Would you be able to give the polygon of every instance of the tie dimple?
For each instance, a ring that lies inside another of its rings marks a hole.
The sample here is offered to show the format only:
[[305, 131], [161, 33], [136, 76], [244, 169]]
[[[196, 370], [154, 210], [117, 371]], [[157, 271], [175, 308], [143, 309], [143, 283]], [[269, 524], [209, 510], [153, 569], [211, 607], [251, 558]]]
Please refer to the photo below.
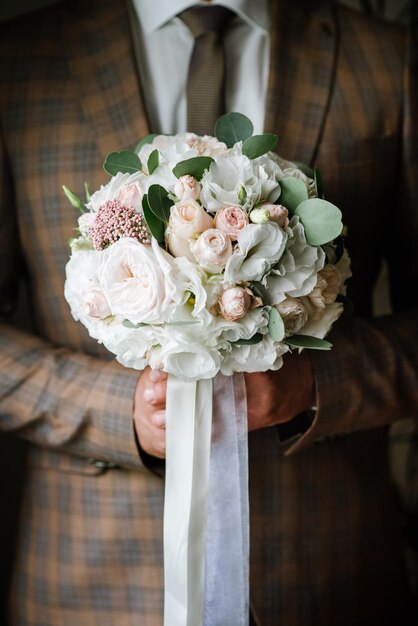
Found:
[[187, 87], [187, 130], [201, 135], [214, 133], [214, 125], [219, 116], [225, 112], [225, 67], [223, 43], [223, 35], [234, 15], [229, 9], [218, 6], [211, 6], [207, 7], [195, 6], [179, 14], [180, 19], [186, 24], [194, 36], [195, 40], [189, 67]]

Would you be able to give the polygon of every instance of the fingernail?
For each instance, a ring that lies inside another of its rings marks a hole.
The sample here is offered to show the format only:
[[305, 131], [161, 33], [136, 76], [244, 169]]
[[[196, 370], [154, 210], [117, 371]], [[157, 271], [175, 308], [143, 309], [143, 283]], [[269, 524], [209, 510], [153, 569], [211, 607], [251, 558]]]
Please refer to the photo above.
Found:
[[155, 396], [153, 389], [149, 388], [146, 388], [144, 392], [144, 397], [147, 402], [151, 402], [154, 400]]
[[151, 370], [150, 374], [149, 376], [151, 381], [155, 382], [161, 379], [161, 375], [159, 370]]

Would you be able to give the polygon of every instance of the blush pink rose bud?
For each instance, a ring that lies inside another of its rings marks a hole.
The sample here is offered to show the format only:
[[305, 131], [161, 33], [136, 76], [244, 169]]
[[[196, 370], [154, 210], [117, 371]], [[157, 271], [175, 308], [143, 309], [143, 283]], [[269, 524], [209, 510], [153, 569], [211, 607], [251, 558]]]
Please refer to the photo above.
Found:
[[213, 227], [214, 223], [212, 217], [204, 210], [202, 206], [192, 199], [186, 199], [175, 204], [171, 209], [167, 232], [167, 241], [169, 250], [173, 256], [184, 256], [194, 262], [194, 257], [191, 251], [190, 246], [191, 240], [204, 231]]
[[232, 243], [230, 238], [220, 230], [215, 228], [211, 228], [202, 233], [192, 247], [192, 251], [200, 266], [207, 271], [211, 273], [220, 273], [224, 268], [228, 260], [232, 253]]
[[220, 230], [230, 237], [231, 240], [236, 240], [239, 232], [249, 223], [249, 219], [247, 213], [239, 207], [233, 205], [229, 205], [224, 207], [216, 213], [215, 220], [215, 227]]
[[228, 288], [223, 293], [219, 301], [219, 308], [222, 315], [227, 321], [234, 321], [243, 317], [247, 312], [251, 305], [251, 293], [249, 289], [237, 286], [237, 287]]
[[127, 207], [137, 208], [141, 206], [143, 195], [142, 191], [138, 183], [133, 183], [122, 188], [119, 192], [117, 199], [121, 204]]
[[287, 227], [289, 222], [288, 215], [288, 210], [282, 205], [268, 204], [264, 204], [261, 208], [267, 210], [269, 213], [269, 219], [274, 222], [278, 224], [283, 229]]
[[185, 175], [180, 177], [176, 183], [174, 188], [174, 192], [177, 197], [181, 200], [191, 199], [196, 201], [199, 196], [201, 188], [199, 183], [193, 176], [189, 175]]
[[96, 318], [103, 319], [111, 315], [111, 310], [104, 294], [100, 288], [96, 287], [93, 288], [85, 294], [85, 309], [87, 314], [91, 317]]

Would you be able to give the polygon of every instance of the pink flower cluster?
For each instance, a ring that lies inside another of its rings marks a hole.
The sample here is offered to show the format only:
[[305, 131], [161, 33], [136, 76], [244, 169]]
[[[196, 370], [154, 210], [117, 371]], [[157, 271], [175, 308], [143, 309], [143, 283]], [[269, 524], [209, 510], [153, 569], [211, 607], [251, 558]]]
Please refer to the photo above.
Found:
[[89, 229], [88, 234], [96, 250], [102, 250], [122, 237], [129, 237], [134, 238], [146, 245], [150, 245], [150, 236], [146, 227], [143, 223], [142, 215], [137, 213], [133, 208], [129, 208], [123, 205], [117, 200], [108, 201], [100, 207], [95, 218], [94, 225]]

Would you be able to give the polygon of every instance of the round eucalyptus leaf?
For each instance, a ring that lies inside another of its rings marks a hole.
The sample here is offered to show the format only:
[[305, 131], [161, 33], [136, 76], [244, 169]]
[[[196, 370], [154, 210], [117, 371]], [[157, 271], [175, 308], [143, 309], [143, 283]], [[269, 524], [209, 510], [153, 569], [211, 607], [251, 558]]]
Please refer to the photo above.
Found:
[[231, 112], [220, 117], [215, 124], [215, 135], [219, 141], [224, 142], [230, 149], [237, 141], [244, 141], [252, 135], [254, 129], [251, 121], [245, 116], [236, 112]]
[[342, 216], [341, 212], [336, 206], [329, 202], [319, 198], [314, 198], [303, 201], [294, 212], [300, 219], [304, 227], [307, 242], [311, 245], [316, 246], [322, 245], [331, 241], [340, 235], [343, 225], [341, 220]]
[[171, 208], [173, 204], [171, 200], [169, 199], [167, 190], [160, 185], [154, 184], [149, 187], [148, 192], [148, 204], [151, 210], [157, 218], [164, 222], [168, 222], [170, 215]]
[[242, 153], [250, 159], [255, 159], [261, 156], [274, 149], [277, 143], [278, 139], [277, 135], [270, 133], [266, 133], [261, 135], [257, 135], [247, 138], [244, 142], [242, 148]]
[[125, 173], [133, 173], [141, 170], [141, 162], [137, 154], [132, 151], [124, 150], [126, 151], [114, 152], [107, 155], [103, 166], [104, 170], [112, 176], [116, 175], [118, 172]]
[[257, 344], [261, 342], [264, 336], [260, 333], [255, 333], [251, 338], [247, 339], [240, 339], [234, 342], [232, 342], [234, 346], [235, 345], [253, 345]]
[[202, 177], [205, 171], [208, 170], [211, 164], [215, 160], [211, 157], [207, 156], [198, 156], [200, 157], [195, 157], [179, 162], [172, 170], [174, 175], [178, 178], [182, 176], [188, 175], [193, 176], [197, 180], [201, 180]]
[[272, 307], [269, 312], [268, 331], [273, 341], [278, 342], [282, 341], [284, 337], [285, 333], [285, 329], [283, 320], [276, 308]]
[[165, 223], [157, 217], [151, 209], [148, 200], [148, 196], [149, 195], [145, 194], [142, 200], [142, 207], [145, 220], [147, 226], [153, 237], [160, 243], [164, 241], [165, 229]]
[[279, 182], [281, 190], [280, 199], [280, 203], [287, 208], [290, 212], [294, 212], [297, 207], [304, 201], [308, 199], [308, 193], [306, 185], [302, 180], [292, 176], [288, 176], [281, 179]]
[[153, 143], [154, 138], [158, 136], [157, 133], [153, 133], [146, 136], [138, 142], [136, 146], [135, 147], [135, 152], [138, 153], [144, 145]]

